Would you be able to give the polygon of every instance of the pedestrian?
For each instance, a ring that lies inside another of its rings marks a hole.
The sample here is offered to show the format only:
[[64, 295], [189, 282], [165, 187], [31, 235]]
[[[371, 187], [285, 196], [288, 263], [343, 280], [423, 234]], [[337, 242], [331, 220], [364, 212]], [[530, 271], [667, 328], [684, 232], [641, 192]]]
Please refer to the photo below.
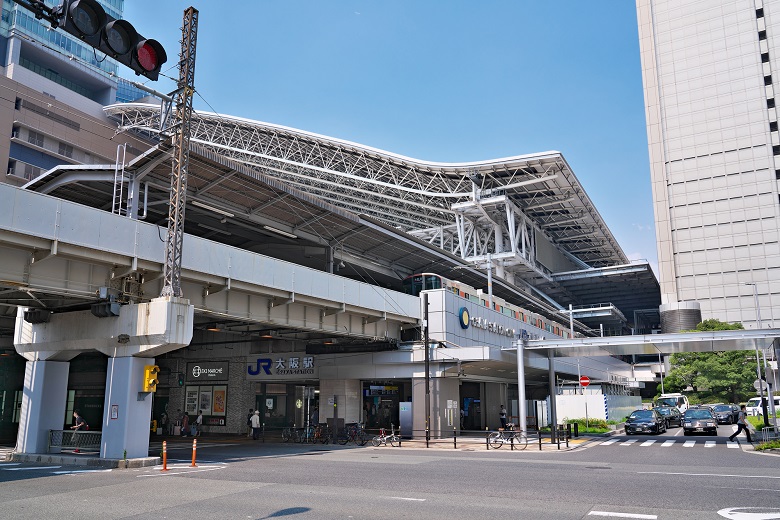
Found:
[[744, 430], [748, 442], [752, 443], [750, 431], [748, 427], [746, 415], [746, 405], [741, 405], [740, 411], [738, 416], [737, 425], [737, 430], [729, 437], [729, 441], [733, 442], [735, 437], [742, 431]]
[[89, 430], [86, 422], [80, 415], [78, 411], [74, 411], [73, 414], [74, 421], [74, 425], [70, 429], [74, 430], [72, 441], [73, 445], [75, 446], [74, 453], [78, 453], [81, 451], [78, 447], [80, 444], [80, 437], [77, 432], [85, 430]]
[[170, 421], [170, 430], [169, 434], [172, 435], [177, 435], [177, 436], [181, 434], [181, 415], [182, 417], [181, 409], [177, 409], [176, 415], [174, 416], [175, 420]]
[[261, 428], [261, 424], [260, 419], [259, 410], [255, 410], [251, 418], [252, 436], [253, 440], [258, 440], [260, 434]]
[[460, 411], [460, 426], [461, 430], [465, 429], [465, 412], [463, 408], [461, 408]]
[[160, 422], [160, 426], [161, 434], [167, 434], [168, 430], [168, 417], [167, 413], [163, 412], [161, 415]]
[[189, 423], [189, 419], [188, 415], [185, 411], [182, 416], [181, 423], [182, 421], [181, 429], [181, 433], [182, 437], [186, 437], [188, 433]]
[[504, 405], [501, 405], [500, 408], [499, 413], [499, 417], [501, 424], [501, 428], [506, 428], [507, 426], [507, 412]]
[[319, 423], [319, 411], [317, 406], [315, 406], [311, 414], [310, 421], [311, 425], [316, 427]]
[[195, 432], [195, 436], [200, 436], [202, 432], [203, 419], [202, 410], [198, 410], [198, 415], [195, 422], [196, 431]]
[[247, 437], [249, 438], [253, 438], [252, 418], [254, 414], [252, 408], [249, 408], [249, 411], [247, 416], [246, 423], [248, 430]]

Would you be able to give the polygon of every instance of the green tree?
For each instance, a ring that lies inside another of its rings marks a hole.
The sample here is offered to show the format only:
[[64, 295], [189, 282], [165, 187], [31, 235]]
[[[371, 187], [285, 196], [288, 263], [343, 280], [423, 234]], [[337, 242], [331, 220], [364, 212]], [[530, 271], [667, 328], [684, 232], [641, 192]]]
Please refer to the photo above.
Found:
[[[686, 352], [673, 354], [670, 359], [671, 370], [664, 380], [665, 388], [671, 391], [681, 391], [691, 388], [700, 399], [710, 398], [730, 402], [739, 402], [753, 395], [754, 391], [752, 385], [756, 372], [756, 362], [750, 351], [730, 351], [728, 352]], [[727, 323], [711, 318], [697, 325], [695, 332], [726, 330], [743, 330], [742, 323]]]

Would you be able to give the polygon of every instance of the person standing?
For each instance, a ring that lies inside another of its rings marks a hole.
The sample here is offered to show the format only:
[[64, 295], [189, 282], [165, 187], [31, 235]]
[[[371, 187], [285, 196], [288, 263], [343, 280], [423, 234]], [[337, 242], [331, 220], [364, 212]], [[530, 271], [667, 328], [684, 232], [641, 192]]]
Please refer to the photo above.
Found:
[[259, 410], [255, 410], [251, 418], [252, 436], [253, 440], [258, 440], [260, 434], [261, 426]]
[[195, 436], [199, 437], [201, 435], [202, 431], [203, 419], [202, 410], [198, 410], [198, 415], [195, 422]]
[[735, 437], [742, 431], [744, 430], [748, 442], [752, 443], [750, 431], [747, 424], [746, 411], [746, 405], [741, 405], [740, 411], [738, 416], [737, 425], [737, 430], [729, 437], [729, 441], [733, 442]]
[[189, 425], [189, 418], [187, 412], [184, 412], [181, 419], [181, 433], [182, 437], [186, 437], [188, 433]]
[[254, 414], [252, 408], [249, 408], [249, 411], [247, 416], [246, 423], [248, 430], [247, 437], [249, 438], [253, 438], [252, 418]]
[[504, 405], [501, 405], [500, 408], [499, 413], [499, 417], [501, 424], [501, 428], [506, 428], [507, 424], [507, 412]]

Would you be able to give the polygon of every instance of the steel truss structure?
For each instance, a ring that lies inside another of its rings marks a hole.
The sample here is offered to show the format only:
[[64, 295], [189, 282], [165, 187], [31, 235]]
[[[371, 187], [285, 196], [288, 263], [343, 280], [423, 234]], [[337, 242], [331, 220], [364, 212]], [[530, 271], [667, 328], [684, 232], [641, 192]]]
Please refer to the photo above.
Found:
[[[560, 152], [554, 151], [479, 162], [459, 163], [436, 163], [417, 160], [361, 145], [277, 125], [211, 113], [192, 111], [190, 140], [311, 195], [360, 215], [366, 215], [423, 239], [480, 267], [490, 268], [508, 281], [549, 282], [553, 267], [543, 265], [536, 256], [541, 242], [550, 244], [581, 269], [627, 264], [627, 258]], [[104, 111], [119, 123], [120, 129], [131, 129], [157, 136], [161, 125], [161, 107], [149, 104], [131, 103], [107, 106]], [[217, 183], [209, 188], [209, 196], [213, 202], [235, 213], [251, 213], [258, 208], [239, 207], [222, 195]]]

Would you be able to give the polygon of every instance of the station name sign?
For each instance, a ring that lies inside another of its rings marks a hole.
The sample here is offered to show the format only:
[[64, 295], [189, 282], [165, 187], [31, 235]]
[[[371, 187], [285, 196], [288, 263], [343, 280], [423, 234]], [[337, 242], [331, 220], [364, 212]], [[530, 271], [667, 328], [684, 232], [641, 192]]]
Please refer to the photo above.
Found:
[[262, 380], [303, 379], [315, 378], [318, 377], [317, 369], [315, 365], [315, 359], [313, 356], [265, 357], [247, 358], [247, 370], [246, 375], [248, 380], [258, 381]]
[[481, 317], [471, 316], [466, 308], [462, 307], [457, 314], [462, 328], [467, 329], [469, 326], [504, 336], [513, 338], [516, 336], [517, 332], [515, 328], [507, 327]]

